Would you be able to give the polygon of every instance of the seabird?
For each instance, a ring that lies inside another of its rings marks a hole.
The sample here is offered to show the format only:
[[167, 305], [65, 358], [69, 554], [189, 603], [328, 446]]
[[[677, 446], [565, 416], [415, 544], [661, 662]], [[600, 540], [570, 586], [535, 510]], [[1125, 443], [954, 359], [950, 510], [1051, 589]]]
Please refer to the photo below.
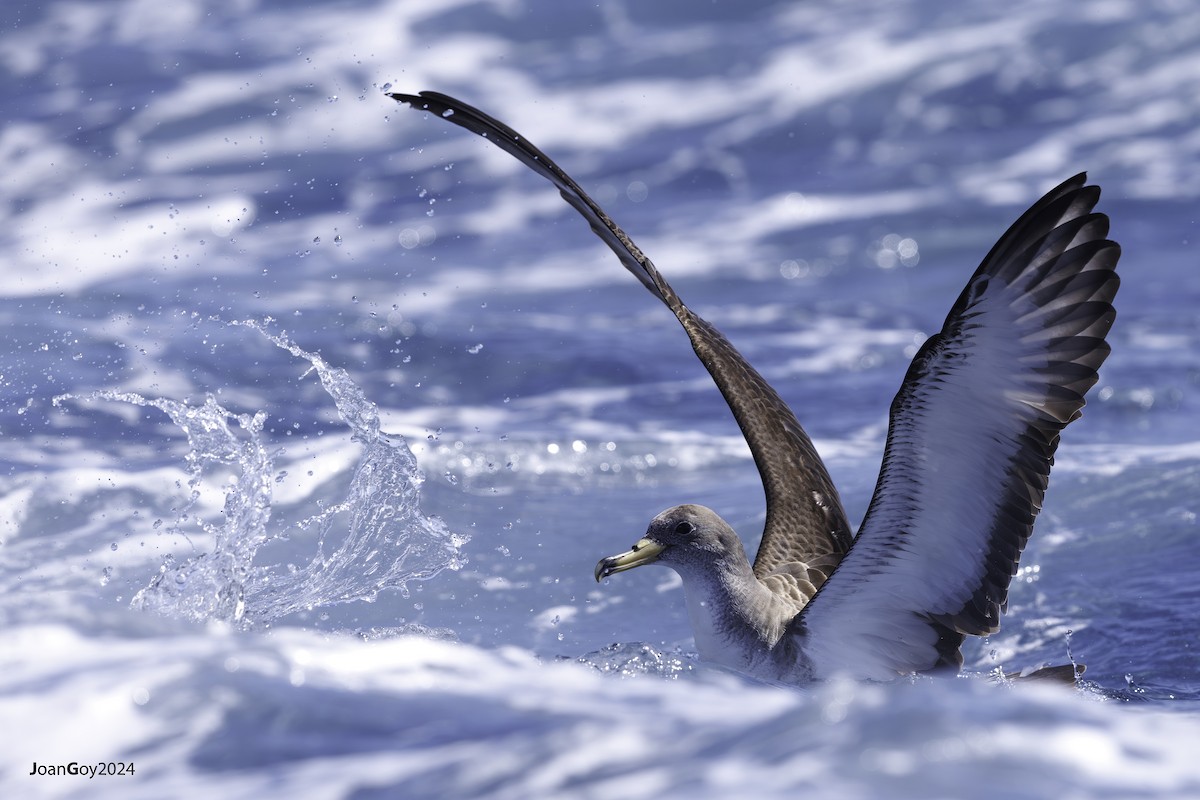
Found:
[[1119, 246], [1108, 238], [1109, 218], [1093, 211], [1101, 192], [1080, 173], [1046, 193], [1001, 236], [954, 303], [941, 330], [919, 348], [891, 405], [888, 436], [878, 482], [857, 536], [853, 536], [838, 494], [811, 441], [787, 405], [717, 329], [687, 307], [648, 258], [575, 181], [524, 136], [487, 114], [443, 93], [388, 95], [481, 135], [553, 183], [631, 272], [674, 313], [733, 412], [753, 454], [766, 494], [765, 530], [753, 565], [735, 531], [711, 509], [687, 503], [661, 512], [629, 551], [600, 560], [595, 579], [656, 562], [680, 574], [699, 656], [767, 681], [802, 683], [838, 675], [885, 681], [908, 673], [961, 669], [964, 636], [996, 633], [1010, 583], [1041, 507], [1061, 430], [1078, 416], [1110, 348], [1104, 339], [1115, 318]]

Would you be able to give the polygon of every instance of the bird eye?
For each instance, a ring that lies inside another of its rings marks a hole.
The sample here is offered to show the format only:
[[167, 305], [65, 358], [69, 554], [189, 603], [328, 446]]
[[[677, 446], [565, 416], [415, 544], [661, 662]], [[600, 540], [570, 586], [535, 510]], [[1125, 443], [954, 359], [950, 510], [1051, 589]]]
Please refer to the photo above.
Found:
[[692, 533], [694, 529], [693, 525], [686, 521], [678, 523], [674, 530], [676, 534], [685, 535]]

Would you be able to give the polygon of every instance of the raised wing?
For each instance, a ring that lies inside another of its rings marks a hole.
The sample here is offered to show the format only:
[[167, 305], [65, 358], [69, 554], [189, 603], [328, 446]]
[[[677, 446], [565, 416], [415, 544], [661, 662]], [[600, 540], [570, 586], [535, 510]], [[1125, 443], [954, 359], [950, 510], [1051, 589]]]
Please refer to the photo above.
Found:
[[1116, 315], [1111, 302], [1118, 288], [1118, 245], [1107, 239], [1108, 218], [1092, 211], [1101, 193], [1080, 174], [1051, 191], [1026, 212], [998, 241], [953, 306], [940, 333], [930, 338], [917, 354], [892, 405], [888, 440], [875, 493], [851, 551], [793, 625], [817, 677], [844, 671], [866, 678], [887, 679], [901, 673], [962, 664], [958, 649], [964, 635], [996, 632], [1010, 582], [1042, 503], [1061, 429], [1080, 416], [1085, 394], [1110, 350], [1104, 339]]
[[694, 349], [723, 394], [747, 440], [763, 481], [767, 504], [766, 526], [754, 568], [760, 578], [776, 571], [804, 573], [788, 567], [795, 563], [815, 565], [827, 575], [850, 545], [851, 534], [840, 499], [818, 454], [792, 412], [760, 375], [715, 328], [685, 306], [649, 259], [571, 177], [523, 136], [491, 116], [459, 100], [437, 92], [424, 91], [417, 96], [397, 93], [389, 96], [416, 109], [425, 110], [488, 139], [551, 182], [633, 274], [672, 310], [689, 336]]

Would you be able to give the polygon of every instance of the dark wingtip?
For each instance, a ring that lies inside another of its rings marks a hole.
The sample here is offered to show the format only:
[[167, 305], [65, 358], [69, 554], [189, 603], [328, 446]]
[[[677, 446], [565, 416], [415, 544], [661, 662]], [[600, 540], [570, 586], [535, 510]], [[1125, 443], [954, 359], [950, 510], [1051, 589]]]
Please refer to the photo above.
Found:
[[1042, 682], [1071, 685], [1076, 684], [1087, 668], [1083, 664], [1072, 663], [1039, 668], [1028, 672], [1013, 674], [1004, 674], [1006, 679], [1015, 681]]
[[400, 103], [409, 105], [415, 109], [424, 110], [420, 107], [426, 104], [423, 97], [419, 95], [414, 95], [398, 92], [386, 92], [386, 96]]
[[[506, 126], [478, 109], [458, 99], [436, 91], [424, 90], [415, 95], [398, 92], [386, 92], [387, 96], [399, 103], [406, 104], [415, 110], [429, 112], [449, 118], [457, 111], [475, 119], [467, 121], [456, 119], [449, 120], [477, 133], [482, 133], [484, 128], [492, 126], [505, 133], [510, 133]], [[515, 132], [511, 132], [514, 139], [519, 138]]]

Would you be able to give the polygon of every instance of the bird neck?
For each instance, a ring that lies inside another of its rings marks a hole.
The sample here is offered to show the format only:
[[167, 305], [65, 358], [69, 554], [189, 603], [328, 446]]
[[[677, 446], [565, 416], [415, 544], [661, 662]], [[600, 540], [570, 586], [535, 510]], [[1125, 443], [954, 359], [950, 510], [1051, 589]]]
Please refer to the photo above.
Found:
[[765, 656], [782, 635], [787, 623], [793, 615], [776, 608], [776, 598], [754, 575], [750, 564], [743, 553], [736, 553], [718, 561], [679, 571], [682, 579], [686, 603], [698, 653], [705, 660], [718, 662], [739, 670], [749, 670]]

